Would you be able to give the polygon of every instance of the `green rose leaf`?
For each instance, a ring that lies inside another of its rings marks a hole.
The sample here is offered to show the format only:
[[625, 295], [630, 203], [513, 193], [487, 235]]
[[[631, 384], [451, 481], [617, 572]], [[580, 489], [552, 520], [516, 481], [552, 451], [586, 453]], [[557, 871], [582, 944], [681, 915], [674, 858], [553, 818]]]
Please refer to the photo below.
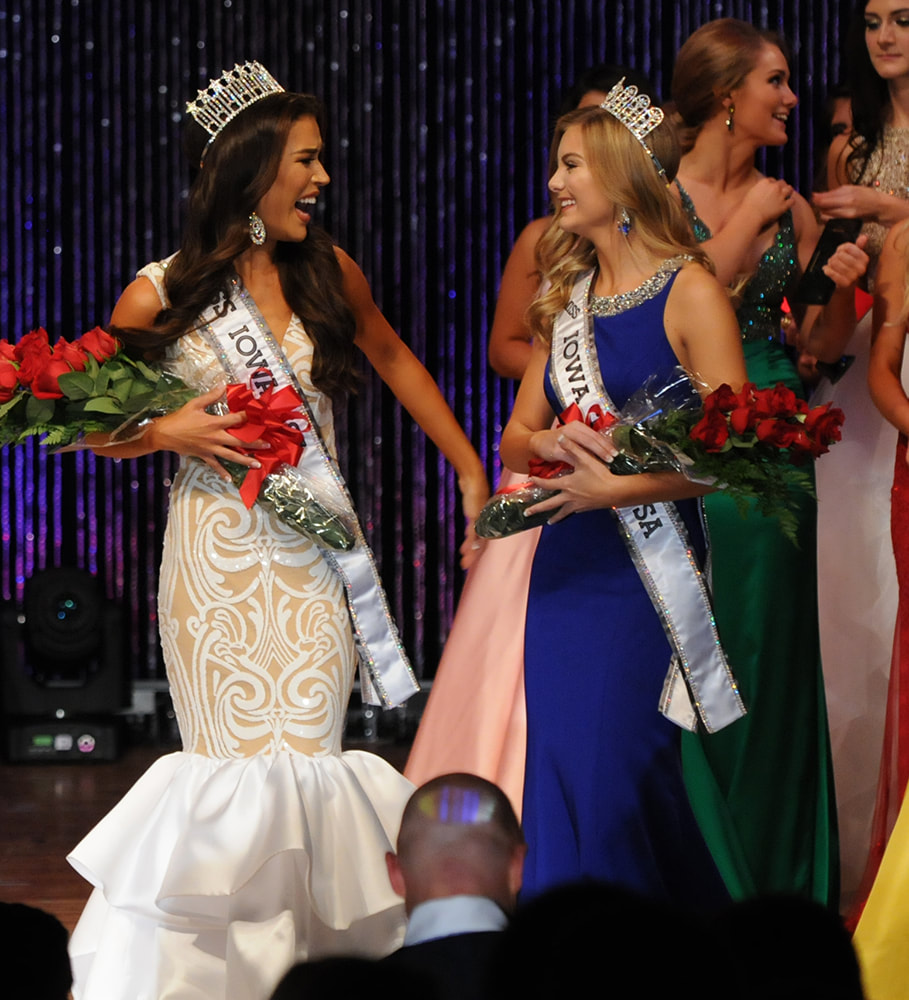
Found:
[[17, 393], [8, 401], [0, 405], [0, 418], [4, 417], [15, 407], [28, 397], [23, 393]]
[[131, 396], [137, 383], [131, 379], [123, 379], [110, 386], [109, 391], [118, 401], [122, 406]]
[[120, 415], [124, 412], [122, 404], [116, 399], [109, 396], [87, 400], [84, 407], [86, 412], [102, 413]]
[[103, 369], [108, 378], [114, 380], [122, 377], [126, 374], [131, 374], [123, 363], [119, 361], [109, 361], [104, 364]]
[[130, 363], [151, 385], [156, 384], [161, 376], [159, 372], [140, 360], [131, 360]]
[[26, 418], [29, 425], [43, 426], [49, 424], [53, 419], [56, 406], [56, 401], [52, 399], [40, 399], [34, 396], [29, 396], [26, 406]]
[[105, 368], [101, 368], [95, 380], [95, 390], [93, 395], [101, 396], [107, 394], [111, 382], [111, 378], [109, 372]]
[[[158, 397], [154, 393], [140, 387], [140, 391], [124, 400], [123, 412], [129, 414], [136, 414], [147, 408], [151, 407]], [[133, 383], [133, 389], [141, 385], [138, 383]]]
[[88, 399], [96, 393], [95, 380], [88, 374], [84, 372], [70, 372], [61, 374], [58, 379], [58, 385], [66, 397], [72, 400], [81, 400]]

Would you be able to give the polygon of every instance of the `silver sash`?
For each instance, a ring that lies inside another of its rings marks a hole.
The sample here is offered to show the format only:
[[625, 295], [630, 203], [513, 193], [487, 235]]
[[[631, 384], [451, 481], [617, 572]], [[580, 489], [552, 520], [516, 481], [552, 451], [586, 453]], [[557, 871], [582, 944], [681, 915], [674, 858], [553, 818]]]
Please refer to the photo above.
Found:
[[248, 385], [257, 396], [272, 385], [277, 389], [292, 385], [302, 401], [304, 418], [298, 424], [304, 436], [304, 447], [298, 468], [317, 479], [332, 499], [336, 509], [347, 514], [355, 526], [357, 542], [349, 552], [320, 546], [321, 553], [342, 580], [361, 667], [361, 695], [365, 703], [395, 707], [420, 690], [395, 625], [373, 556], [365, 540], [341, 473], [322, 440], [309, 403], [286, 357], [239, 278], [234, 277], [227, 311], [220, 317], [214, 307], [201, 316], [200, 333], [215, 352], [232, 382]]
[[[658, 710], [685, 729], [696, 730], [698, 716], [708, 733], [723, 728], [744, 715], [745, 708], [719, 640], [705, 579], [693, 556], [687, 532], [675, 505], [667, 502], [613, 509], [635, 566], [657, 612], [673, 651]], [[606, 391], [599, 368], [592, 320], [586, 308], [593, 272], [578, 279], [569, 302], [554, 324], [551, 354], [550, 378], [563, 409], [575, 402], [584, 414], [594, 405], [616, 416], [617, 412]]]

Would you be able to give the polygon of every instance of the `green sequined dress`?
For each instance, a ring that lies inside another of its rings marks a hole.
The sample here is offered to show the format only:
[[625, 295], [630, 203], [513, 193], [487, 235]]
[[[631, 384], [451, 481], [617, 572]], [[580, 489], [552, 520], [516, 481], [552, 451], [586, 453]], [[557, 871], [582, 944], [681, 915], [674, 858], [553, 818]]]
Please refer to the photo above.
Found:
[[[703, 833], [734, 898], [769, 892], [795, 892], [835, 905], [839, 894], [835, 804], [819, 646], [816, 586], [816, 502], [803, 493], [799, 511], [798, 548], [782, 535], [777, 521], [754, 511], [743, 519], [730, 499], [716, 492], [705, 499], [715, 613], [720, 636], [748, 709], [748, 716], [716, 734], [683, 734], [683, 757], [686, 785]], [[743, 301], [737, 311], [749, 380], [762, 387], [782, 382], [803, 396], [799, 378], [780, 340], [781, 301], [796, 268], [795, 237], [791, 212], [780, 218], [777, 235], [745, 289]], [[683, 201], [699, 242], [711, 237], [684, 190]]]

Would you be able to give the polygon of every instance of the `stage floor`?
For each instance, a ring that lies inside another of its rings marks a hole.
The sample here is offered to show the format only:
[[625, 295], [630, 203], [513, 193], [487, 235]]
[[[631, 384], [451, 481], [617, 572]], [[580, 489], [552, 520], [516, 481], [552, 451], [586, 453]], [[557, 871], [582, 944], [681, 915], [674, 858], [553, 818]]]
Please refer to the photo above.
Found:
[[[112, 807], [156, 758], [180, 747], [155, 745], [129, 746], [116, 762], [0, 763], [0, 900], [27, 903], [55, 914], [71, 932], [90, 892], [90, 886], [66, 863], [65, 856], [89, 830]], [[351, 742], [345, 748], [371, 750], [401, 770], [410, 751], [407, 743], [380, 739], [371, 743]]]

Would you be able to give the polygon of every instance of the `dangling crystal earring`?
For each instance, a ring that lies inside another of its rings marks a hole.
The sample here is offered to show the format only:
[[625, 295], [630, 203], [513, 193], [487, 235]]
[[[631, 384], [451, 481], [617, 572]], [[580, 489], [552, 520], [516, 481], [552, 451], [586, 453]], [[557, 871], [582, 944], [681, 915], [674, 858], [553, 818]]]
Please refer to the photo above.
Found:
[[725, 124], [729, 132], [734, 132], [734, 110], [735, 112], [734, 104], [730, 104], [727, 113], [727, 117], [725, 121]]
[[626, 208], [622, 207], [617, 224], [618, 231], [627, 237], [632, 227], [632, 219]]
[[249, 215], [249, 233], [252, 243], [257, 246], [263, 246], [266, 240], [266, 229], [263, 220], [254, 212]]

